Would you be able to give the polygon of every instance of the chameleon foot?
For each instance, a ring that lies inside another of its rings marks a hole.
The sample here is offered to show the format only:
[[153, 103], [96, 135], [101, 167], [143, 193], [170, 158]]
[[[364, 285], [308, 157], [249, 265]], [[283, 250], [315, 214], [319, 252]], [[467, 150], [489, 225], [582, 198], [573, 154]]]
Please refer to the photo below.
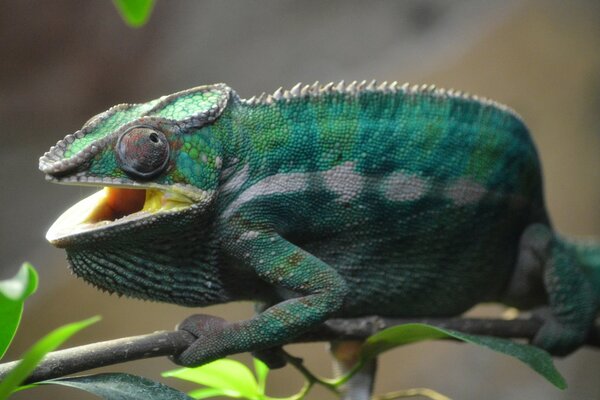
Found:
[[188, 332], [193, 335], [196, 339], [189, 347], [177, 356], [172, 356], [171, 360], [177, 364], [188, 367], [198, 366], [223, 357], [227, 355], [227, 343], [226, 336], [222, 333], [232, 324], [221, 318], [209, 315], [197, 314], [187, 318], [176, 327], [177, 330], [183, 330]]

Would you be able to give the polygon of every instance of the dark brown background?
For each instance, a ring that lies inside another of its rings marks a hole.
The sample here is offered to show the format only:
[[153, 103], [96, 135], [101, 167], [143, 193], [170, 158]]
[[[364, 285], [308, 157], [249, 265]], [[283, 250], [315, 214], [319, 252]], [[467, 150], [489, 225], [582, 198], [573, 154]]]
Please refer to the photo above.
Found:
[[[90, 117], [116, 103], [142, 101], [199, 84], [226, 82], [245, 97], [300, 82], [370, 79], [408, 81], [461, 89], [509, 104], [524, 117], [538, 145], [544, 167], [548, 208], [558, 229], [573, 234], [600, 236], [600, 6], [594, 1], [535, 0], [494, 2], [470, 1], [282, 1], [159, 1], [149, 24], [138, 31], [125, 27], [109, 1], [58, 0], [53, 2], [0, 0], [0, 278], [11, 276], [25, 259], [34, 263], [41, 273], [40, 291], [28, 302], [20, 332], [6, 360], [14, 358], [37, 338], [62, 324], [101, 313], [104, 321], [74, 337], [71, 345], [171, 328], [193, 310], [102, 295], [68, 273], [63, 252], [50, 247], [42, 238], [49, 225], [66, 207], [91, 191], [87, 189], [49, 185], [37, 169], [37, 158], [57, 140], [74, 131]], [[377, 393], [411, 387], [431, 387], [456, 399], [591, 399], [600, 398], [600, 352], [585, 349], [557, 363], [571, 387], [562, 393], [514, 360], [463, 344], [427, 343], [396, 350], [382, 357]], [[270, 395], [289, 395], [302, 385], [299, 375], [289, 369], [273, 372]], [[295, 354], [302, 355], [316, 372], [329, 374], [328, 363], [322, 344], [290, 347]], [[15, 398], [80, 399], [93, 397], [74, 390], [45, 388], [20, 394]], [[157, 378], [160, 371], [173, 367], [167, 360], [150, 360], [113, 368]], [[235, 304], [204, 310], [232, 320], [250, 317], [250, 304]], [[498, 306], [479, 307], [475, 313], [493, 314], [502, 311]], [[312, 399], [332, 398], [326, 391], [315, 390]], [[184, 387], [172, 379], [172, 386]]]

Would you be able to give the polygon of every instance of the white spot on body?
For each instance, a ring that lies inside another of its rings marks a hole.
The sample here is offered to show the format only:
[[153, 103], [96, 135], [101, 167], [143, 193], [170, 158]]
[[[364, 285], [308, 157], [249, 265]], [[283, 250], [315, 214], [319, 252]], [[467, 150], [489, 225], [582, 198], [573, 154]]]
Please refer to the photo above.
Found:
[[385, 198], [392, 201], [414, 201], [419, 199], [425, 195], [429, 187], [428, 181], [419, 176], [407, 174], [401, 171], [399, 172], [394, 172], [384, 179], [382, 184]]
[[257, 231], [246, 231], [240, 235], [239, 240], [250, 240], [254, 239], [258, 237], [260, 233]]
[[472, 204], [476, 203], [484, 197], [488, 191], [482, 184], [469, 179], [459, 179], [444, 190], [444, 196], [453, 201], [456, 205], [461, 206]]
[[355, 162], [346, 162], [331, 169], [321, 173], [324, 182], [327, 188], [334, 193], [339, 196], [339, 201], [346, 202], [350, 201], [355, 197], [360, 194], [364, 186], [364, 182], [365, 178], [359, 173], [355, 171]]

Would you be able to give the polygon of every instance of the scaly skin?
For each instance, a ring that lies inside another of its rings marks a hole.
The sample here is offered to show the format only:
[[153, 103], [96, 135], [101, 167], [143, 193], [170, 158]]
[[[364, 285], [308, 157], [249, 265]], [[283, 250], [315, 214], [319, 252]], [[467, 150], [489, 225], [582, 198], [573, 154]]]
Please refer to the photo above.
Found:
[[600, 247], [580, 245], [554, 234], [544, 207], [539, 159], [525, 125], [514, 112], [489, 100], [431, 88], [354, 84], [315, 85], [245, 100], [223, 84], [195, 88], [144, 104], [117, 106], [91, 120], [80, 131], [65, 138], [40, 159], [40, 168], [52, 182], [153, 190], [137, 192], [116, 189], [65, 214], [48, 233], [50, 242], [65, 249], [74, 272], [100, 288], [136, 297], [196, 307], [237, 300], [253, 300], [266, 304], [263, 311], [250, 320], [228, 324], [216, 318], [190, 319], [181, 326], [201, 338], [176, 360], [183, 365], [198, 365], [236, 352], [260, 350], [279, 345], [329, 318], [371, 315], [400, 316], [453, 316], [483, 301], [497, 301], [526, 308], [549, 303], [552, 313], [534, 343], [556, 354], [567, 354], [583, 342], [600, 304]]

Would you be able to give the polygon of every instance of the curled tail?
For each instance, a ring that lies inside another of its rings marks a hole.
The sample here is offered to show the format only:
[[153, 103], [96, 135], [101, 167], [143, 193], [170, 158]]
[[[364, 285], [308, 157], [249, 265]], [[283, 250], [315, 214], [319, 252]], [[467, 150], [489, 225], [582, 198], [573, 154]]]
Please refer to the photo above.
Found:
[[582, 238], [560, 237], [559, 240], [563, 241], [565, 247], [569, 249], [569, 251], [573, 253], [577, 264], [591, 283], [592, 288], [596, 293], [597, 302], [600, 302], [600, 241], [586, 238]]
[[600, 308], [600, 243], [587, 240], [574, 239], [552, 233], [546, 251], [544, 266], [544, 283], [547, 293], [551, 314], [534, 339], [534, 343], [557, 355], [566, 355], [582, 345], [590, 331]]
[[548, 304], [550, 312], [544, 315], [544, 323], [534, 339], [533, 343], [556, 355], [566, 355], [581, 346], [585, 341], [593, 325], [600, 308], [600, 242], [570, 238], [556, 234], [547, 224], [537, 223], [529, 226], [524, 232], [521, 238], [519, 259], [517, 265], [516, 272], [509, 289], [509, 294], [526, 299], [520, 303], [527, 305], [527, 300], [533, 300], [530, 305], [542, 302]]

